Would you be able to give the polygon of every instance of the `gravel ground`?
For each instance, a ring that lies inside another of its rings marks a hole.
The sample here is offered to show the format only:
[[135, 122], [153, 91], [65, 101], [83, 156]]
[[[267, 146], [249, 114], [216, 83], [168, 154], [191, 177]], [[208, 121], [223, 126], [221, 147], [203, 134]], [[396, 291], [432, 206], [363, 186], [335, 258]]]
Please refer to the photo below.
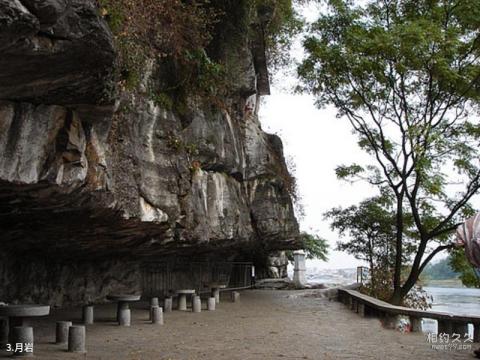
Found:
[[[96, 323], [87, 327], [87, 354], [73, 354], [66, 352], [66, 346], [54, 345], [55, 320], [79, 320], [81, 309], [64, 309], [54, 311], [52, 315], [32, 323], [35, 329], [35, 359], [68, 359], [189, 360], [206, 359], [210, 360], [237, 359], [242, 360], [297, 359], [406, 359], [411, 360], [430, 359], [473, 359], [472, 351], [456, 351], [434, 350], [424, 334], [412, 333], [406, 334], [383, 328], [377, 319], [360, 317], [337, 302], [311, 296], [303, 297], [301, 292], [288, 291], [252, 290], [242, 292], [240, 303], [232, 303], [224, 298], [214, 312], [204, 311], [197, 313], [175, 311], [164, 315], [165, 325], [159, 327], [148, 323], [147, 303], [137, 303], [132, 310], [132, 324], [130, 328], [117, 326], [113, 321], [115, 314], [115, 306], [111, 304], [95, 306]], [[477, 348], [479, 344], [473, 344], [472, 349]]]

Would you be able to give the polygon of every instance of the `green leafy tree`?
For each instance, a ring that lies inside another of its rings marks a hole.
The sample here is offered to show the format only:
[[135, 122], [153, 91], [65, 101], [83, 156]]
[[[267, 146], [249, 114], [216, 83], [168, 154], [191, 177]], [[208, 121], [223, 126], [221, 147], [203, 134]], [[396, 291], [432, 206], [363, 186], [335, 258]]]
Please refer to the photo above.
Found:
[[[307, 55], [298, 70], [303, 83], [303, 90], [314, 95], [319, 107], [332, 103], [338, 110], [338, 116], [347, 118], [359, 139], [359, 146], [372, 156], [374, 165], [362, 166], [356, 164], [338, 167], [336, 174], [343, 178], [361, 178], [378, 187], [381, 193], [394, 197], [395, 231], [395, 261], [391, 302], [399, 305], [416, 282], [423, 269], [436, 254], [453, 246], [448, 242], [451, 232], [460, 221], [472, 212], [469, 202], [480, 186], [479, 145], [480, 127], [476, 118], [480, 94], [480, 8], [477, 0], [370, 0], [363, 6], [347, 0], [330, 0], [326, 10], [312, 26], [304, 46]], [[418, 240], [408, 276], [403, 281], [401, 274], [404, 263], [406, 212], [411, 213]]]
[[[311, 234], [304, 231], [300, 233], [300, 239], [302, 243], [302, 248], [305, 252], [306, 258], [309, 259], [319, 259], [324, 261], [328, 261], [328, 252], [329, 246], [328, 241], [315, 234]], [[286, 251], [286, 255], [289, 260], [292, 261], [294, 260], [293, 253], [292, 251]]]
[[315, 234], [310, 234], [306, 232], [301, 232], [300, 236], [307, 259], [319, 259], [324, 261], [328, 261], [328, 250], [329, 246], [328, 241], [324, 239]]
[[[392, 201], [383, 197], [375, 197], [362, 201], [359, 205], [355, 205], [345, 208], [334, 208], [324, 214], [325, 218], [331, 220], [331, 225], [332, 230], [337, 230], [340, 236], [348, 238], [337, 241], [337, 250], [346, 252], [353, 255], [357, 259], [362, 260], [368, 263], [370, 272], [371, 284], [372, 288], [376, 289], [378, 285], [387, 283], [379, 272], [389, 274], [394, 267], [395, 263], [395, 254], [396, 224], [395, 214], [391, 211]], [[414, 240], [407, 234], [404, 245], [405, 249], [403, 253], [405, 263], [410, 257], [416, 250], [416, 245]], [[407, 224], [412, 224], [411, 218], [406, 215], [404, 221]], [[379, 281], [377, 285], [377, 277]]]
[[469, 287], [473, 287], [480, 288], [480, 279], [475, 272], [473, 267], [468, 261], [465, 255], [464, 248], [456, 248], [451, 251], [449, 259], [449, 264], [452, 269], [456, 272], [460, 274], [459, 278], [465, 286]]

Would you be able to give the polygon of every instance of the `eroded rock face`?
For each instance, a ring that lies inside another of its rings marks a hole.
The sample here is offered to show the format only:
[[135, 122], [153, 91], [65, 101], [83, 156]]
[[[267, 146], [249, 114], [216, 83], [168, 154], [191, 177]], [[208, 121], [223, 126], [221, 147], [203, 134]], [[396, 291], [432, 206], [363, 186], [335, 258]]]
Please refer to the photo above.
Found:
[[274, 252], [270, 254], [267, 261], [268, 271], [267, 277], [276, 279], [281, 278], [287, 278], [288, 276], [287, 269], [289, 261], [284, 251], [277, 251], [279, 252]]
[[28, 101], [38, 103], [62, 105], [99, 103], [108, 101], [113, 82], [111, 75], [115, 58], [112, 37], [106, 24], [99, 16], [94, 1], [86, 0], [0, 0], [0, 26], [2, 30], [0, 36], [0, 99]]
[[[127, 262], [137, 269], [140, 262], [167, 256], [186, 256], [233, 259], [237, 253], [247, 254], [260, 247], [265, 252], [298, 247], [298, 228], [285, 180], [286, 171], [280, 138], [263, 132], [258, 121], [254, 62], [245, 43], [237, 50], [242, 56], [239, 67], [241, 80], [225, 103], [230, 105], [223, 109], [192, 99], [188, 114], [182, 117], [152, 102], [147, 93], [125, 94], [116, 100], [112, 93], [115, 53], [111, 33], [91, 0], [0, 0], [0, 173], [0, 232], [1, 252], [18, 260], [28, 254], [29, 266], [13, 281], [10, 265], [0, 266], [0, 275], [8, 285], [0, 295], [12, 299], [46, 300], [40, 293], [49, 294], [50, 302], [60, 304], [84, 301], [97, 289], [96, 300], [108, 290], [137, 290], [138, 270], [123, 270], [119, 264]], [[120, 272], [115, 279], [93, 280], [107, 266]], [[28, 281], [19, 287], [19, 276], [28, 277], [30, 272], [41, 290], [28, 290]], [[144, 89], [155, 72], [145, 70]], [[73, 284], [82, 283], [87, 284], [75, 290]], [[53, 273], [54, 281], [47, 280]]]
[[6, 299], [11, 303], [21, 302], [30, 303], [50, 303], [58, 306], [72, 304], [84, 304], [105, 301], [106, 296], [114, 292], [141, 293], [142, 276], [139, 264], [134, 262], [110, 260], [97, 263], [88, 261], [68, 263], [56, 262], [29, 258], [10, 259], [2, 258], [0, 269], [0, 279], [3, 285], [0, 291], [0, 298]]

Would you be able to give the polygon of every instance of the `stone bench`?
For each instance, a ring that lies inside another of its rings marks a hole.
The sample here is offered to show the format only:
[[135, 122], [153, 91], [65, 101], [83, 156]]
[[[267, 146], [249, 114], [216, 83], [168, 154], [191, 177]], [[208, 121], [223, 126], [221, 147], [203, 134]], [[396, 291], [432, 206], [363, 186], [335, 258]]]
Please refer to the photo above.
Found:
[[338, 289], [338, 299], [351, 309], [363, 316], [375, 316], [383, 318], [389, 323], [392, 323], [394, 318], [399, 315], [408, 316], [410, 321], [411, 331], [421, 331], [421, 320], [425, 318], [437, 320], [438, 324], [438, 333], [454, 334], [454, 333], [463, 335], [468, 333], [468, 324], [473, 324], [474, 328], [474, 342], [480, 342], [480, 316], [471, 316], [455, 315], [450, 313], [434, 311], [426, 311], [393, 305], [366, 295], [354, 290], [344, 289]]

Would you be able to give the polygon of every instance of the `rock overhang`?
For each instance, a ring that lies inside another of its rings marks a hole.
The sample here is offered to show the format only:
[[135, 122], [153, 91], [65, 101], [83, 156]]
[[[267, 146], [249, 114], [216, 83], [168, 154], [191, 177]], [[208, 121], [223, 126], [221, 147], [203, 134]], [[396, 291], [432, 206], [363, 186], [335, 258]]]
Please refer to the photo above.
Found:
[[[103, 260], [116, 258], [141, 261], [171, 256], [232, 258], [234, 254], [299, 248], [298, 226], [294, 215], [291, 198], [282, 178], [286, 170], [280, 140], [262, 131], [256, 112], [257, 82], [251, 79], [259, 74], [249, 49], [242, 46], [236, 53], [243, 54], [240, 78], [245, 78], [226, 103], [233, 104], [229, 110], [206, 108], [199, 104], [192, 104], [189, 121], [185, 122], [178, 114], [155, 104], [143, 93], [116, 99], [114, 75], [116, 53], [112, 34], [97, 10], [94, 1], [66, 0], [47, 0], [41, 9], [36, 1], [17, 0], [0, 2], [0, 14], [8, 25], [0, 42], [0, 197], [0, 223], [2, 251], [20, 258], [27, 255], [59, 262]], [[134, 109], [123, 111], [121, 104], [126, 102]], [[253, 101], [252, 109], [247, 105]]]

